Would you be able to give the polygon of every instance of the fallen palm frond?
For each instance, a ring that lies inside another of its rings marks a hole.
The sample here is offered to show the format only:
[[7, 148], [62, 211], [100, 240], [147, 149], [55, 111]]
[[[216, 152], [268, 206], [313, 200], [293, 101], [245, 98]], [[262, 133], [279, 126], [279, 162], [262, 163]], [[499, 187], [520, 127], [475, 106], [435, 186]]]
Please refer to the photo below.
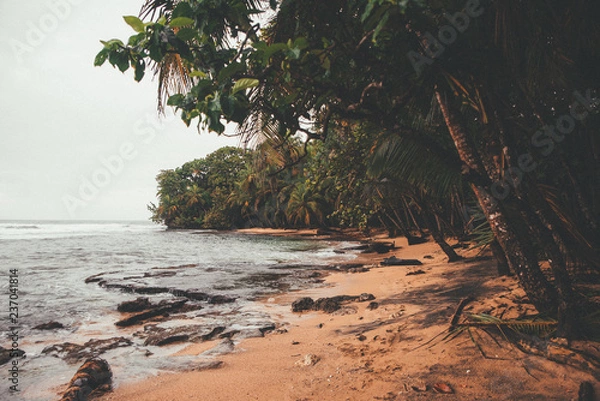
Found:
[[474, 327], [483, 328], [496, 328], [502, 332], [506, 338], [505, 330], [510, 330], [517, 333], [531, 335], [543, 338], [548, 338], [557, 330], [557, 321], [546, 317], [538, 316], [529, 317], [517, 319], [504, 320], [487, 314], [469, 314], [464, 322], [455, 324], [457, 329]]

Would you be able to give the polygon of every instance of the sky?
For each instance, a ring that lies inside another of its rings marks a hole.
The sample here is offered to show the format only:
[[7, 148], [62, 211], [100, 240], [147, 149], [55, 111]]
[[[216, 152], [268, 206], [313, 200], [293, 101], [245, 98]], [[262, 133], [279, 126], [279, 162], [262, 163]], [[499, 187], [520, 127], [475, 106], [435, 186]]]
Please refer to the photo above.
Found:
[[175, 168], [190, 160], [203, 157], [222, 146], [237, 146], [240, 140], [197, 130], [194, 126], [189, 128], [176, 116], [158, 117], [156, 109], [157, 83], [148, 72], [142, 83], [136, 83], [129, 71], [124, 74], [106, 63], [103, 67], [93, 67], [94, 56], [103, 48], [99, 41], [117, 38], [125, 40], [135, 32], [121, 19], [126, 15], [137, 15], [144, 0], [38, 0], [18, 1], [0, 0], [0, 13], [3, 17], [0, 35], [0, 220], [147, 220], [150, 216], [146, 205], [156, 201], [156, 175], [162, 169]]

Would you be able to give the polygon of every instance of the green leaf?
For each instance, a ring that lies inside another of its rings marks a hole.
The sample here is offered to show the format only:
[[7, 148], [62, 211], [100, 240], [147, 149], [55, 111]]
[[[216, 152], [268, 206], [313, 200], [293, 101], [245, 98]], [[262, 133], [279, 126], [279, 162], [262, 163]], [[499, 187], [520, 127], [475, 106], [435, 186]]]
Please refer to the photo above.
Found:
[[143, 79], [145, 72], [145, 63], [144, 59], [139, 59], [135, 65], [135, 72], [134, 77], [135, 81], [139, 82]]
[[145, 24], [137, 17], [133, 16], [124, 16], [123, 18], [127, 24], [131, 26], [135, 31], [139, 33], [144, 32], [145, 28]]
[[299, 37], [295, 39], [293, 45], [294, 47], [299, 49], [302, 50], [308, 47], [309, 45], [309, 43], [306, 38], [302, 37]]
[[126, 71], [129, 67], [129, 58], [127, 54], [123, 51], [114, 51], [110, 53], [108, 58], [110, 63], [114, 66], [115, 66], [122, 72]]
[[232, 94], [234, 94], [240, 91], [255, 87], [259, 85], [259, 81], [258, 79], [248, 78], [243, 78], [238, 80], [237, 80], [232, 89]]
[[183, 94], [178, 94], [170, 96], [167, 102], [167, 105], [172, 106], [178, 106], [181, 104], [185, 97]]
[[191, 40], [197, 36], [198, 32], [196, 29], [190, 28], [181, 28], [176, 34], [177, 37], [182, 40], [185, 41]]
[[107, 48], [103, 48], [96, 56], [94, 62], [94, 66], [102, 66], [108, 57], [108, 53], [109, 53]]
[[172, 18], [185, 17], [191, 18], [194, 17], [194, 13], [192, 8], [189, 3], [185, 2], [180, 2], [174, 9], [172, 14]]
[[169, 26], [174, 27], [182, 27], [188, 25], [194, 24], [194, 20], [190, 18], [184, 17], [177, 17], [170, 21]]

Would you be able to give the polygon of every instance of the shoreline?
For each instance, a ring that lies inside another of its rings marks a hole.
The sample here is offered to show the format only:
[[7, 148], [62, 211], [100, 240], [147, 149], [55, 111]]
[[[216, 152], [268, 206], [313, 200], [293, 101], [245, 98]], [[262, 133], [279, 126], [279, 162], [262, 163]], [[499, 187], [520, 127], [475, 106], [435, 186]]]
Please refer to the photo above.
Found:
[[[408, 246], [404, 238], [386, 239], [400, 246], [388, 254], [359, 254], [352, 262], [377, 266], [383, 258], [391, 256], [422, 260], [422, 266], [380, 266], [363, 273], [331, 272], [324, 277], [324, 286], [269, 296], [260, 304], [276, 323], [278, 329], [261, 337], [244, 339], [236, 343], [233, 352], [217, 356], [222, 363], [215, 369], [162, 374], [133, 383], [125, 383], [96, 399], [101, 401], [228, 400], [413, 400], [434, 399], [457, 400], [576, 400], [580, 382], [595, 380], [591, 375], [569, 366], [559, 365], [544, 358], [523, 353], [499, 338], [494, 341], [479, 332], [474, 333], [477, 345], [464, 333], [449, 341], [442, 341], [440, 334], [445, 332], [460, 300], [468, 296], [476, 297], [464, 310], [474, 313], [484, 312], [509, 318], [530, 314], [535, 310], [522, 301], [524, 294], [518, 287], [514, 278], [496, 277], [494, 263], [490, 258], [469, 259], [451, 264], [445, 263], [445, 255], [432, 243]], [[302, 297], [320, 298], [373, 293], [377, 309], [367, 302], [353, 302], [330, 314], [319, 311], [296, 313], [291, 311], [291, 302]], [[249, 229], [241, 233], [307, 237], [316, 231]], [[191, 344], [174, 355], [198, 355], [220, 342]], [[436, 392], [450, 387], [452, 394], [441, 394]]]

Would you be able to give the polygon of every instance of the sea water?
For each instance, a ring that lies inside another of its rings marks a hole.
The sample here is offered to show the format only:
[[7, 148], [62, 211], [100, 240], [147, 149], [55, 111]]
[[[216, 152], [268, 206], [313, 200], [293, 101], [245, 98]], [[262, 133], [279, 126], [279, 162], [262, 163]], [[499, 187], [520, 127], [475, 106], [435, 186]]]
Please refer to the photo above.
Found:
[[[184, 322], [171, 321], [162, 324], [171, 325], [197, 323], [210, 327], [220, 325], [242, 330], [267, 324], [271, 319], [255, 301], [269, 293], [291, 290], [311, 285], [308, 275], [297, 273], [328, 264], [340, 244], [315, 240], [199, 230], [167, 230], [163, 227], [144, 222], [48, 222], [0, 221], [0, 296], [5, 309], [0, 316], [0, 326], [5, 334], [0, 341], [0, 347], [11, 348], [13, 331], [18, 330], [18, 346], [27, 353], [25, 359], [19, 359], [18, 394], [10, 394], [10, 362], [2, 367], [0, 399], [55, 400], [58, 387], [68, 382], [81, 363], [67, 363], [59, 358], [41, 352], [50, 345], [68, 342], [82, 344], [90, 340], [123, 336], [133, 341], [133, 346], [115, 349], [101, 356], [109, 361], [117, 384], [163, 371], [182, 369], [190, 361], [184, 357], [169, 357], [178, 347], [146, 347], [136, 339], [135, 332], [141, 328], [120, 329], [113, 324], [122, 317], [116, 310], [117, 304], [142, 296], [104, 288], [93, 282], [86, 284], [86, 278], [97, 275], [107, 282], [146, 287], [154, 286], [196, 291], [236, 298], [235, 302], [221, 305], [207, 305], [201, 310], [188, 314]], [[66, 328], [52, 331], [33, 330], [35, 326], [52, 321], [60, 322]], [[147, 295], [153, 302], [175, 297], [168, 294]], [[11, 293], [15, 293], [12, 305], [18, 316], [9, 314]]]

